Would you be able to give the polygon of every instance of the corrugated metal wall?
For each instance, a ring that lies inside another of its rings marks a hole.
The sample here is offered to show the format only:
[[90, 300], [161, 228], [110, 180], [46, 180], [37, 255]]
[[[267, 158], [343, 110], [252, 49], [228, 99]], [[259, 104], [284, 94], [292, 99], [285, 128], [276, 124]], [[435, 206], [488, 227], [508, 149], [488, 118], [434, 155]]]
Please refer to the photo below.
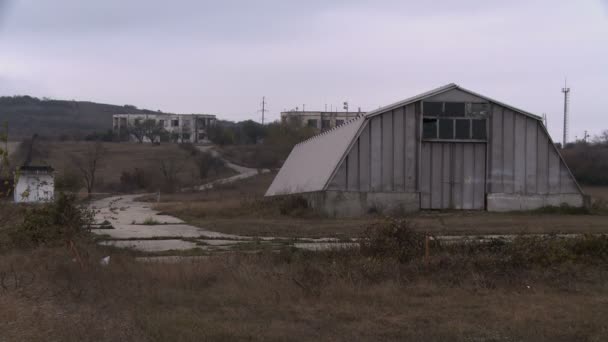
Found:
[[422, 142], [420, 187], [421, 209], [485, 209], [486, 143]]
[[[526, 195], [580, 193], [578, 188], [568, 169], [550, 140], [546, 130], [540, 121], [493, 103], [488, 123], [488, 144], [447, 142], [420, 144], [420, 103], [415, 103], [375, 116], [368, 120], [327, 188], [331, 190], [378, 192], [421, 192], [421, 208], [484, 208], [486, 193], [522, 194]], [[467, 187], [456, 193], [452, 187], [458, 182], [473, 184], [471, 188]], [[466, 180], [471, 174], [474, 179]], [[459, 167], [453, 163], [463, 163]]]
[[522, 194], [549, 194], [580, 193], [566, 166], [561, 159], [556, 149], [550, 141], [542, 122], [494, 104], [490, 121], [489, 144], [489, 155], [488, 192], [495, 193]]
[[419, 151], [419, 138], [418, 134], [420, 122], [416, 104], [412, 104], [376, 116], [370, 119], [363, 129], [359, 137], [354, 143], [346, 158], [330, 183], [328, 189], [335, 190], [385, 192], [417, 192], [417, 158]]

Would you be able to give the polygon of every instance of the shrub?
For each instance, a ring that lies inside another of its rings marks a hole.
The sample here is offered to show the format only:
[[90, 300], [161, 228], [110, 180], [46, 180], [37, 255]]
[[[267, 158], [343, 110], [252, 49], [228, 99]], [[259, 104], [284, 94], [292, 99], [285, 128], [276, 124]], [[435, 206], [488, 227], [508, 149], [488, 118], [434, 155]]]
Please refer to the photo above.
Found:
[[415, 259], [420, 258], [424, 255], [425, 241], [425, 234], [413, 230], [413, 225], [408, 219], [395, 219], [389, 218], [372, 224], [367, 227], [360, 239], [360, 247], [361, 253], [365, 256], [377, 258], [393, 258], [402, 263], [410, 262]]
[[78, 206], [74, 195], [68, 195], [60, 193], [55, 201], [27, 209], [24, 214], [23, 221], [10, 231], [9, 235], [13, 243], [22, 246], [35, 246], [56, 243], [60, 241], [70, 241], [78, 238], [88, 231], [93, 221], [94, 212], [92, 210]]
[[279, 211], [281, 215], [297, 216], [302, 214], [302, 212], [309, 208], [308, 202], [304, 197], [300, 196], [288, 196], [284, 198], [279, 202]]
[[196, 159], [196, 164], [199, 172], [199, 176], [202, 180], [208, 177], [210, 173], [218, 175], [225, 166], [225, 162], [220, 158], [214, 156], [208, 152], [200, 152], [198, 157]]
[[143, 169], [134, 168], [132, 172], [126, 171], [121, 172], [120, 182], [121, 186], [121, 191], [130, 191], [139, 189], [143, 189], [147, 188], [150, 183]]

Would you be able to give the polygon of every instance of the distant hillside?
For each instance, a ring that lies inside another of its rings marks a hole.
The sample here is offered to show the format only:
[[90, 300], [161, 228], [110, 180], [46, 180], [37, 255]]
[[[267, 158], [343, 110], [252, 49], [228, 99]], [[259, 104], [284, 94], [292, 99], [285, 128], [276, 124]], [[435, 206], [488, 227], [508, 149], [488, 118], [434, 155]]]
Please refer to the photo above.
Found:
[[154, 111], [142, 109], [129, 105], [122, 106], [80, 101], [70, 101], [43, 99], [27, 96], [15, 96], [11, 97], [0, 97], [0, 123], [8, 122], [11, 141], [30, 137], [35, 133], [45, 137], [79, 139], [90, 133], [105, 131], [112, 128], [112, 114], [131, 113], [158, 113]]

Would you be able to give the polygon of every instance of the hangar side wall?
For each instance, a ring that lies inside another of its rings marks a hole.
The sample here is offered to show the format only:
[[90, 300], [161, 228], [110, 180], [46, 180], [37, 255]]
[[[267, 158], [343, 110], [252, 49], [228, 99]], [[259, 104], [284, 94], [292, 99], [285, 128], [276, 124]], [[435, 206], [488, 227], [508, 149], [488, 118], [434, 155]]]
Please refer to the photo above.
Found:
[[489, 127], [487, 190], [487, 208], [491, 211], [525, 210], [537, 208], [548, 205], [557, 205], [564, 203], [574, 206], [583, 206], [583, 196], [570, 172], [550, 138], [544, 126], [540, 121], [495, 104], [493, 104]]
[[392, 110], [373, 117], [366, 122], [358, 138], [354, 142], [333, 178], [328, 185], [328, 190], [375, 192], [418, 192], [418, 155], [420, 151], [420, 140], [418, 135], [420, 123], [419, 103], [415, 103]]

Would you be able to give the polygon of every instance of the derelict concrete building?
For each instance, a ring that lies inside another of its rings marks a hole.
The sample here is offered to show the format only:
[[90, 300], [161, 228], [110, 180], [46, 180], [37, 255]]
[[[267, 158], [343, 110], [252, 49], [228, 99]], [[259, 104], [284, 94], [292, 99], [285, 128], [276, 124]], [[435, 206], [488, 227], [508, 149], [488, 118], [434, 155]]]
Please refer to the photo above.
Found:
[[357, 117], [336, 128], [296, 145], [267, 191], [266, 196], [300, 194], [306, 197], [311, 205], [333, 216], [355, 216], [374, 211], [389, 213], [394, 210], [411, 211], [422, 209], [464, 209], [497, 211], [524, 210], [565, 203], [572, 206], [582, 206], [584, 198], [581, 190], [551, 139], [540, 117], [453, 84], [450, 84]]

